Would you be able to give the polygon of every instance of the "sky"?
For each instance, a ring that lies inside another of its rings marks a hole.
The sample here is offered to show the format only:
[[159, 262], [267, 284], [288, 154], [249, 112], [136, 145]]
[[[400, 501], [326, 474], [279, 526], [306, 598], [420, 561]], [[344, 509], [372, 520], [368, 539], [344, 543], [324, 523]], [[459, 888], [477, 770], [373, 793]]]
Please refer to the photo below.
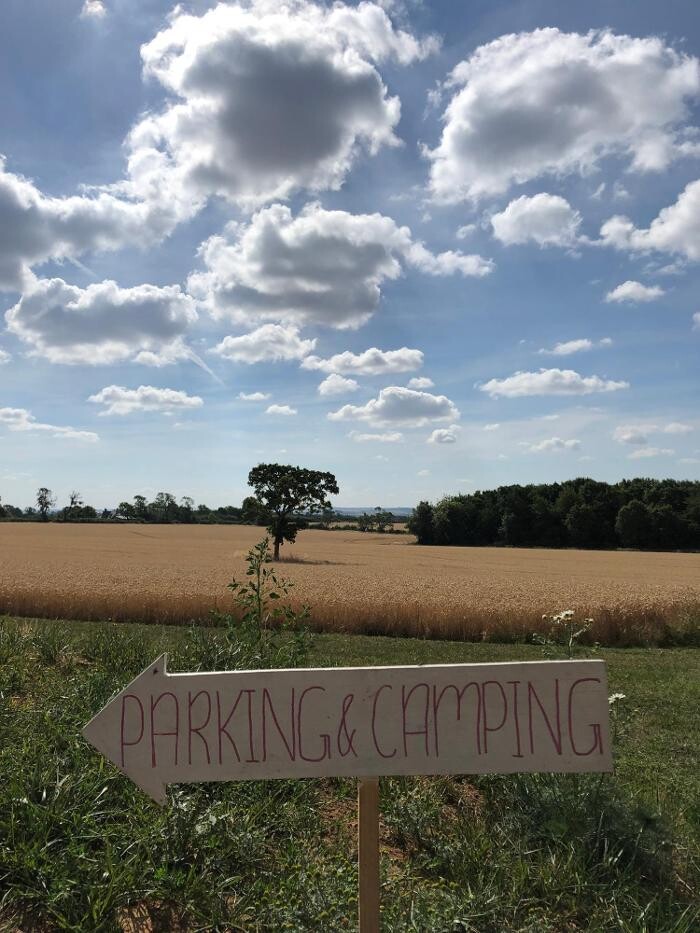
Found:
[[700, 20], [687, 0], [594, 0], [578, 5], [545, 0], [416, 0], [327, 4], [310, 0], [171, 3], [157, 0], [2, 0], [0, 21], [0, 497], [23, 507], [47, 484], [63, 505], [72, 489], [99, 508], [163, 490], [214, 506], [241, 503], [249, 469], [260, 461], [290, 463], [335, 473], [340, 487], [336, 506], [403, 506], [505, 484], [555, 482], [583, 475], [610, 482], [633, 476], [700, 480], [700, 274]]

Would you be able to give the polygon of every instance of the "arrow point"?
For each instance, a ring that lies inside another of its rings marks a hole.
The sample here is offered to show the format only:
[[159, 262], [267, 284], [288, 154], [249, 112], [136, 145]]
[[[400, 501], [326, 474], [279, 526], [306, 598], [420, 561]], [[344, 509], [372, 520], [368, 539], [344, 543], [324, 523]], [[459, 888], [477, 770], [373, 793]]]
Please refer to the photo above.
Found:
[[122, 707], [120, 701], [124, 694], [138, 692], [152, 679], [167, 676], [167, 654], [163, 653], [143, 671], [126, 687], [110, 700], [87, 724], [82, 730], [83, 737], [101, 754], [109, 760], [126, 776], [158, 804], [164, 804], [167, 800], [166, 785], [162, 779], [142, 762], [140, 767], [138, 760], [122, 768], [123, 748], [121, 755], [119, 745], [120, 723], [119, 718]]

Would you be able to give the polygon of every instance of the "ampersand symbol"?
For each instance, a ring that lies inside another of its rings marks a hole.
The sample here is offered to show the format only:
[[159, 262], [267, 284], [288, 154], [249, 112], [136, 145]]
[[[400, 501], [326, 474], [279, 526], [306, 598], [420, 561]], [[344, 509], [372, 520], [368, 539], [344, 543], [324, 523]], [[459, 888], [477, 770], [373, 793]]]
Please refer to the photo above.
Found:
[[[346, 718], [354, 699], [354, 694], [348, 694], [343, 699], [340, 723], [337, 735], [337, 744], [339, 753], [342, 757], [346, 757], [350, 752], [357, 757], [353, 744], [353, 740], [356, 734], [356, 730], [348, 731], [348, 725]], [[341, 743], [341, 738], [343, 734], [346, 742], [345, 751]]]

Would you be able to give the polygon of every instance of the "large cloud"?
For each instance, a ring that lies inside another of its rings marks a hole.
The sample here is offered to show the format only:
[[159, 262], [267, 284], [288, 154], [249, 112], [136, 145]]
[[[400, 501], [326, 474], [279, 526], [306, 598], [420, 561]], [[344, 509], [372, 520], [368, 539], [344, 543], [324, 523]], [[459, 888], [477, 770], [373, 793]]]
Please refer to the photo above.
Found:
[[[378, 4], [327, 7], [304, 0], [293, 0], [282, 8], [270, 0], [253, 0], [249, 3], [220, 4], [199, 18], [176, 9], [167, 27], [142, 48], [145, 76], [154, 78], [172, 95], [161, 113], [147, 113], [134, 125], [126, 141], [127, 177], [88, 196], [48, 197], [22, 176], [7, 172], [0, 156], [0, 289], [20, 290], [27, 284], [29, 267], [50, 259], [73, 259], [84, 253], [132, 245], [147, 246], [169, 234], [178, 223], [193, 216], [214, 193], [253, 203], [287, 195], [296, 186], [319, 190], [339, 185], [362, 145], [374, 153], [381, 145], [397, 143], [393, 131], [401, 113], [398, 99], [389, 96], [375, 65], [391, 58], [405, 65], [428, 54], [437, 44], [431, 37], [422, 42], [396, 28]], [[104, 5], [87, 2], [83, 11], [94, 16]]]
[[697, 144], [683, 134], [688, 102], [700, 93], [700, 67], [698, 60], [668, 47], [659, 37], [634, 38], [609, 32], [564, 33], [554, 27], [505, 36], [479, 48], [453, 70], [444, 87], [452, 96], [443, 114], [444, 128], [439, 146], [426, 153], [431, 160], [431, 186], [436, 197], [449, 201], [505, 192], [512, 186], [544, 175], [591, 171], [606, 154], [622, 155], [635, 170], [661, 170], [676, 156], [697, 150]]
[[93, 432], [78, 430], [71, 427], [61, 426], [38, 422], [33, 414], [25, 408], [0, 408], [0, 425], [5, 425], [11, 432], [34, 432], [44, 434], [49, 434], [53, 437], [84, 441], [93, 443], [99, 440], [99, 435]]
[[400, 227], [390, 218], [380, 214], [356, 215], [343, 211], [328, 211], [315, 203], [307, 205], [296, 218], [288, 207], [277, 203], [256, 213], [248, 224], [230, 224], [225, 236], [212, 236], [199, 249], [207, 270], [189, 276], [188, 290], [208, 307], [214, 317], [226, 316], [238, 321], [264, 319], [297, 323], [315, 323], [337, 328], [355, 328], [366, 322], [379, 305], [382, 282], [400, 276], [403, 262], [433, 274], [481, 275], [491, 271], [491, 264], [477, 256], [466, 256], [452, 252], [433, 255], [421, 244], [413, 241], [408, 227]]
[[267, 324], [247, 334], [234, 337], [226, 336], [211, 352], [231, 361], [252, 364], [262, 362], [276, 362], [302, 359], [315, 348], [316, 339], [307, 340], [300, 338], [298, 327]]
[[459, 419], [461, 413], [448, 397], [396, 386], [381, 389], [377, 398], [372, 399], [362, 406], [346, 405], [337, 411], [328, 414], [329, 419], [335, 421], [356, 420], [365, 421], [376, 426], [395, 426], [420, 427], [431, 422], [452, 421]]
[[617, 215], [608, 220], [601, 228], [602, 242], [621, 250], [639, 251], [643, 252], [656, 251], [679, 255], [694, 261], [700, 261], [700, 180], [696, 180], [687, 185], [674, 204], [662, 209], [647, 229], [636, 228], [631, 220], [625, 216]]
[[357, 354], [348, 350], [325, 359], [311, 355], [305, 358], [300, 366], [305, 369], [323, 371], [329, 373], [349, 374], [371, 376], [401, 373], [420, 369], [423, 364], [424, 355], [422, 351], [405, 347], [395, 350], [384, 351], [374, 347]]
[[502, 212], [492, 215], [491, 220], [494, 236], [506, 245], [523, 244], [531, 241], [542, 247], [548, 246], [571, 247], [577, 242], [581, 216], [563, 197], [542, 192], [532, 197], [522, 196], [510, 202]]
[[299, 187], [317, 190], [338, 187], [361, 147], [374, 154], [383, 145], [396, 144], [394, 129], [400, 117], [400, 102], [389, 94], [375, 65], [392, 58], [405, 65], [430, 53], [436, 46], [435, 40], [420, 41], [396, 28], [380, 5], [365, 2], [356, 7], [340, 3], [329, 7], [304, 0], [291, 0], [283, 5], [269, 0], [222, 3], [200, 16], [187, 14], [178, 6], [167, 27], [141, 48], [145, 76], [155, 78], [172, 96], [163, 112], [146, 114], [129, 136], [131, 191], [147, 197], [164, 184], [176, 185], [198, 197], [219, 194], [237, 201], [257, 202], [283, 197]]
[[[142, 352], [150, 353], [158, 360], [164, 352], [175, 358], [190, 355], [181, 339], [197, 317], [192, 298], [181, 292], [179, 286], [160, 287], [145, 285], [122, 289], [114, 281], [105, 281], [82, 289], [58, 279], [36, 280], [15, 306], [5, 312], [8, 330], [30, 346], [32, 355], [42, 356], [56, 363], [108, 364], [132, 358]], [[154, 362], [143, 357], [140, 362]]]
[[609, 392], [629, 388], [628, 382], [604, 379], [596, 375], [584, 377], [574, 370], [541, 369], [537, 372], [517, 372], [512, 376], [502, 379], [492, 379], [478, 387], [493, 398], [502, 397], [509, 398], [531, 396], [556, 395], [586, 395], [597, 392]]
[[99, 415], [127, 415], [136, 412], [154, 412], [167, 413], [198, 408], [204, 404], [200, 396], [189, 396], [185, 391], [141, 385], [136, 389], [129, 389], [123, 386], [111, 385], [90, 396], [87, 401], [105, 406]]
[[127, 244], [146, 246], [170, 232], [176, 223], [177, 217], [172, 201], [137, 203], [119, 198], [108, 192], [102, 192], [93, 197], [77, 196], [62, 198], [46, 197], [30, 180], [6, 170], [4, 159], [0, 155], [0, 289], [20, 290], [31, 282], [30, 266], [52, 259], [74, 258], [87, 252], [119, 249]]

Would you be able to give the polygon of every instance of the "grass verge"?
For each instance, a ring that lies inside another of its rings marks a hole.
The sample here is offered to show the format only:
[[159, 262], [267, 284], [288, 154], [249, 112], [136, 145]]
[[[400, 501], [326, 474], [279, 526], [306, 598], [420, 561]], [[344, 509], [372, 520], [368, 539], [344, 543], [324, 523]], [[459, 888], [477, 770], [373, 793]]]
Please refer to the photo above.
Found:
[[[134, 625], [51, 623], [5, 619], [0, 622], [0, 929], [123, 931], [137, 930], [304, 931], [352, 930], [355, 926], [354, 782], [345, 780], [252, 782], [174, 786], [167, 809], [158, 809], [81, 740], [79, 730], [92, 714], [164, 649], [170, 651], [172, 671], [244, 667], [256, 662], [243, 646], [229, 643], [219, 631]], [[597, 654], [608, 662], [610, 690], [627, 696], [614, 705], [616, 773], [612, 776], [537, 776], [386, 779], [382, 780], [383, 920], [386, 930], [440, 933], [590, 930], [691, 932], [699, 923], [700, 784], [697, 754], [700, 735], [700, 655], [691, 649], [600, 649]], [[538, 659], [544, 651], [536, 646], [318, 634], [309, 648], [308, 665], [398, 664]]]

